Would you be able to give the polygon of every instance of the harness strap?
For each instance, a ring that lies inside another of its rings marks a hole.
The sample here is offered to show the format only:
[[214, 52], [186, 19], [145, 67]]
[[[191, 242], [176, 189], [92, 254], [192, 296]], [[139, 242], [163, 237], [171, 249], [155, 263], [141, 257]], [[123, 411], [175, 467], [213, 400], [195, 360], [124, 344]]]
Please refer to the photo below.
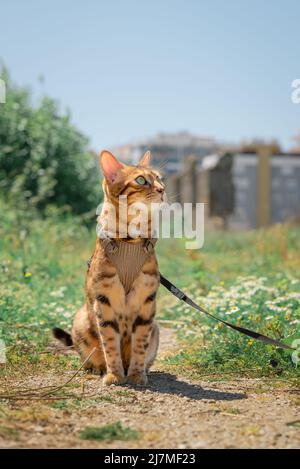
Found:
[[[118, 250], [118, 244], [116, 239], [114, 238], [109, 237], [109, 235], [103, 229], [99, 229], [97, 232], [98, 236], [101, 240], [105, 250], [107, 254], [115, 254]], [[154, 250], [157, 240], [156, 236], [152, 238], [146, 238], [142, 240], [142, 244], [144, 252], [148, 254], [152, 253]], [[126, 241], [125, 239], [122, 241]]]
[[295, 349], [282, 342], [262, 334], [239, 326], [232, 324], [213, 315], [197, 304], [183, 292], [173, 284], [160, 273], [160, 283], [178, 299], [183, 301], [195, 309], [205, 314], [213, 319], [218, 322], [222, 323], [236, 331], [267, 344], [289, 350], [295, 350]]

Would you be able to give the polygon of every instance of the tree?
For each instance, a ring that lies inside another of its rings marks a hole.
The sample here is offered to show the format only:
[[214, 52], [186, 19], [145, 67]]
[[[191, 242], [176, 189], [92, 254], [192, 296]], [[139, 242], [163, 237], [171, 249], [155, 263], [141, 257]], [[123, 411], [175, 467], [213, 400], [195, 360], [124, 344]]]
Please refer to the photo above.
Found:
[[70, 113], [62, 113], [57, 102], [49, 97], [43, 97], [37, 106], [32, 106], [30, 90], [13, 85], [6, 68], [0, 74], [6, 85], [6, 104], [0, 104], [0, 190], [6, 198], [13, 198], [15, 203], [21, 203], [25, 201], [28, 206], [34, 207], [43, 212], [49, 204], [61, 207], [69, 207], [74, 213], [79, 214], [95, 209], [100, 200], [100, 175], [96, 167], [95, 155], [88, 148], [88, 140], [71, 122]]

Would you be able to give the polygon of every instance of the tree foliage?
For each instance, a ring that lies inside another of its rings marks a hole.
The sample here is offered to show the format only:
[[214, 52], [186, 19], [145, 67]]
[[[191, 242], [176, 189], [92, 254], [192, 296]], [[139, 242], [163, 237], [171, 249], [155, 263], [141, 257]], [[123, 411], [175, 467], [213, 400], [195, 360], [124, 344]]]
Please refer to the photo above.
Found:
[[6, 84], [6, 104], [0, 104], [0, 191], [7, 197], [18, 203], [37, 208], [40, 212], [44, 212], [47, 206], [69, 207], [73, 213], [81, 214], [94, 209], [99, 202], [101, 192], [100, 185], [100, 175], [97, 169], [95, 157], [88, 149], [88, 140], [71, 122], [70, 113], [62, 113], [57, 102], [48, 97], [43, 97], [36, 106], [32, 105], [31, 93], [28, 89], [16, 86], [12, 82], [7, 71], [3, 69], [0, 75]]

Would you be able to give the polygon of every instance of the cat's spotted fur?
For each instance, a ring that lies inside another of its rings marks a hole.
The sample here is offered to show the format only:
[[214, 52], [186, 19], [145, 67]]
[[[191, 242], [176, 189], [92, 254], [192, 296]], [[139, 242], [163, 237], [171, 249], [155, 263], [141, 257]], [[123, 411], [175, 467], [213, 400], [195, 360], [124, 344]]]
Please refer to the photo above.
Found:
[[[118, 270], [107, 254], [102, 240], [97, 238], [95, 250], [86, 276], [86, 303], [76, 314], [72, 330], [72, 342], [84, 361], [95, 347], [96, 349], [85, 366], [99, 373], [105, 373], [104, 383], [108, 385], [126, 382], [137, 384], [146, 384], [147, 380], [146, 373], [156, 356], [159, 340], [159, 331], [158, 326], [154, 319], [156, 310], [156, 293], [159, 286], [159, 273], [157, 261], [154, 251], [147, 256], [145, 261], [128, 291], [124, 287], [118, 274]], [[106, 201], [116, 205], [118, 221], [122, 224], [122, 214], [118, 208], [118, 198], [120, 194], [127, 195], [128, 206], [136, 201], [148, 204], [152, 202], [160, 203], [164, 197], [164, 187], [156, 172], [149, 168], [150, 153], [146, 153], [137, 167], [124, 165], [118, 162], [111, 153], [104, 151], [99, 158], [104, 177], [103, 187]], [[149, 183], [146, 188], [135, 183], [138, 176], [143, 176]], [[136, 242], [143, 243], [142, 239], [133, 240], [129, 239], [120, 242]], [[62, 339], [57, 332], [56, 337]]]

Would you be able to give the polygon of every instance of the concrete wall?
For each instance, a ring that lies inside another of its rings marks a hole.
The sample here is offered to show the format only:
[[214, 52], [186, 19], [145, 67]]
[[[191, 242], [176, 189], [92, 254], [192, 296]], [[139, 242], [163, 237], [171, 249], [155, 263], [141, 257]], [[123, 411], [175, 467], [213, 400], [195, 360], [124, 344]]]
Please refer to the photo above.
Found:
[[[300, 218], [300, 155], [286, 154], [272, 155], [269, 148], [261, 146], [257, 153], [238, 153], [224, 156], [215, 167], [206, 170], [199, 168], [197, 157], [190, 156], [184, 160], [183, 170], [170, 176], [167, 180], [167, 191], [170, 202], [190, 202], [194, 203], [201, 202], [205, 203], [206, 215], [210, 217], [217, 216], [226, 219], [230, 228], [248, 229], [262, 227], [274, 223], [286, 221], [291, 219]], [[223, 163], [227, 157], [227, 164]], [[228, 158], [232, 162], [228, 165]]]

